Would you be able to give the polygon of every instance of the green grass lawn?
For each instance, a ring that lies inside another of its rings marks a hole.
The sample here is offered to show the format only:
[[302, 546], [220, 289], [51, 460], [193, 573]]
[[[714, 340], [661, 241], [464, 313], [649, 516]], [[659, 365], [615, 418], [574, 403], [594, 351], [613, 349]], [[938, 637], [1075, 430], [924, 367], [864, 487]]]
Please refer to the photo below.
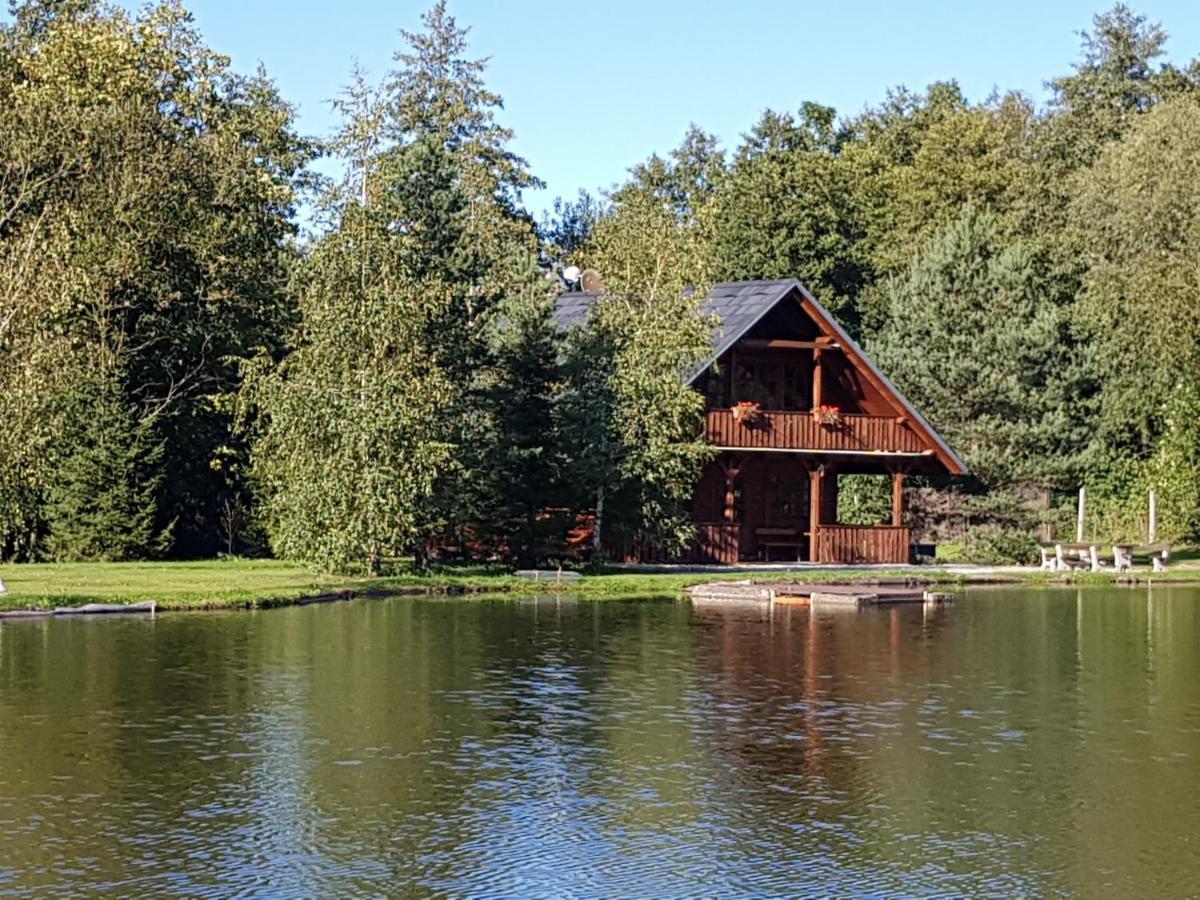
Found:
[[[8, 590], [0, 599], [0, 609], [42, 608], [81, 605], [85, 603], [131, 603], [154, 599], [163, 610], [283, 606], [302, 598], [348, 590], [360, 593], [417, 590], [435, 593], [465, 592], [480, 593], [541, 593], [558, 589], [589, 596], [622, 597], [674, 595], [690, 585], [723, 578], [752, 578], [759, 581], [800, 580], [807, 582], [859, 581], [909, 575], [942, 582], [963, 581], [963, 576], [934, 567], [899, 570], [827, 568], [802, 572], [750, 572], [731, 575], [697, 572], [638, 573], [613, 569], [601, 570], [562, 584], [521, 580], [494, 566], [449, 566], [429, 574], [401, 574], [379, 578], [325, 575], [301, 564], [272, 560], [227, 559], [206, 561], [143, 563], [49, 563], [0, 565], [0, 576]], [[1059, 574], [1029, 570], [1019, 573], [1005, 573], [1004, 577], [1034, 584], [1059, 579]], [[1113, 573], [1073, 573], [1072, 580], [1082, 583], [1110, 583]], [[1155, 579], [1196, 578], [1197, 570], [1193, 561]]]
[[26, 606], [68, 606], [91, 602], [124, 603], [153, 599], [165, 606], [231, 605], [250, 604], [267, 597], [289, 599], [351, 585], [354, 579], [333, 578], [317, 574], [303, 566], [271, 560], [232, 560], [156, 563], [81, 563], [0, 565], [0, 580], [4, 580], [8, 593], [0, 596], [0, 608], [18, 608]]
[[0, 597], [0, 609], [71, 606], [87, 603], [131, 603], [154, 599], [163, 608], [259, 607], [284, 604], [306, 597], [350, 589], [357, 592], [392, 590], [419, 587], [435, 590], [467, 589], [480, 582], [497, 591], [528, 584], [510, 576], [482, 575], [476, 570], [418, 577], [411, 575], [372, 579], [360, 577], [327, 575], [300, 564], [274, 560], [226, 559], [205, 561], [141, 563], [49, 563], [0, 565], [0, 577], [8, 591]]
[[[154, 599], [163, 609], [281, 606], [305, 597], [347, 590], [363, 593], [421, 589], [436, 593], [457, 591], [542, 593], [558, 589], [595, 596], [620, 597], [675, 594], [688, 585], [735, 576], [690, 572], [668, 573], [633, 573], [616, 570], [602, 571], [560, 584], [522, 580], [493, 566], [449, 566], [426, 575], [402, 574], [378, 578], [324, 575], [304, 565], [274, 560], [227, 559], [206, 561], [141, 563], [45, 563], [0, 565], [0, 576], [8, 590], [0, 599], [0, 609], [73, 606], [88, 603], [131, 603]], [[889, 574], [876, 570], [825, 569], [801, 576], [806, 582], [874, 578]], [[796, 573], [754, 573], [759, 580], [796, 580]]]
[[0, 576], [8, 590], [0, 599], [0, 609], [73, 606], [88, 603], [132, 603], [153, 599], [164, 609], [280, 606], [301, 598], [346, 590], [379, 592], [425, 589], [431, 592], [471, 591], [541, 593], [561, 588], [575, 592], [607, 596], [627, 596], [676, 593], [685, 586], [714, 579], [712, 574], [683, 573], [675, 574], [602, 573], [559, 584], [523, 580], [490, 566], [452, 566], [424, 575], [402, 574], [378, 578], [325, 575], [301, 564], [273, 560], [227, 559], [206, 561], [139, 563], [45, 563], [0, 565]]

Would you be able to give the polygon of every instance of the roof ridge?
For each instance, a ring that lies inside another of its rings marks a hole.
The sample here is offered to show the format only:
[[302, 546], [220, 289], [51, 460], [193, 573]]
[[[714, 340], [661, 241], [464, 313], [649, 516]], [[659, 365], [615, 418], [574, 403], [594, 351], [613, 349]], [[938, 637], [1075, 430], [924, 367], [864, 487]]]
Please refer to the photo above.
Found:
[[799, 283], [796, 278], [783, 278], [779, 279], [749, 279], [714, 282], [713, 287], [726, 286], [740, 286], [761, 284], [762, 285], [779, 285], [795, 283]]

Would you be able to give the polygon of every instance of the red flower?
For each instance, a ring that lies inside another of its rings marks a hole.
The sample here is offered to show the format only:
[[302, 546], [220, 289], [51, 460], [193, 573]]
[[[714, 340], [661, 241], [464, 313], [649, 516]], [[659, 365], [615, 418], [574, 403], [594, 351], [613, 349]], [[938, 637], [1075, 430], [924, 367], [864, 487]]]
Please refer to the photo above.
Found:
[[751, 401], [741, 401], [734, 406], [732, 412], [735, 421], [745, 424], [750, 424], [756, 421], [761, 411], [761, 407], [759, 403]]
[[836, 425], [841, 423], [841, 415], [839, 407], [831, 405], [826, 405], [822, 404], [813, 410], [813, 418], [823, 425]]

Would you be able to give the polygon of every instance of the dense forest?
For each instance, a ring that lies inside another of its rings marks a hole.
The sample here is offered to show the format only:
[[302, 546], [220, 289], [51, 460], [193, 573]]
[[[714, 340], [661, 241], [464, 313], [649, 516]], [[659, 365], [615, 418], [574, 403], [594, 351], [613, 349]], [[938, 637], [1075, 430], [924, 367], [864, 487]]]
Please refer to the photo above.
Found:
[[[1080, 57], [1050, 81], [1045, 105], [1013, 92], [972, 103], [951, 79], [916, 91], [880, 88], [880, 104], [850, 117], [817, 102], [764, 112], [731, 150], [694, 125], [675, 148], [635, 165], [612, 191], [560, 201], [538, 222], [522, 197], [541, 182], [515, 151], [501, 101], [444, 2], [400, 38], [393, 69], [378, 83], [356, 74], [337, 100], [343, 124], [335, 135], [306, 137], [266, 72], [240, 73], [205, 43], [182, 6], [170, 1], [132, 15], [94, 0], [24, 0], [0, 31], [0, 559], [126, 559], [272, 553], [343, 571], [446, 549], [525, 560], [560, 556], [578, 516], [600, 512], [606, 529], [668, 548], [688, 541], [685, 506], [708, 450], [698, 439], [702, 402], [678, 377], [704, 355], [710, 326], [698, 309], [706, 285], [722, 280], [797, 277], [833, 312], [970, 464], [972, 478], [913, 488], [913, 524], [935, 539], [962, 541], [977, 560], [1027, 559], [1039, 534], [1066, 530], [1072, 492], [1089, 487], [1091, 533], [1144, 538], [1146, 492], [1158, 491], [1162, 535], [1177, 541], [1200, 536], [1200, 62], [1181, 67], [1163, 60], [1164, 30], [1121, 4], [1097, 16], [1082, 36]], [[550, 315], [568, 265], [597, 270], [605, 287], [589, 328], [558, 335]], [[841, 494], [843, 518], [870, 521], [887, 498], [868, 479]], [[322, 179], [313, 164], [322, 155], [340, 159], [344, 178]]]

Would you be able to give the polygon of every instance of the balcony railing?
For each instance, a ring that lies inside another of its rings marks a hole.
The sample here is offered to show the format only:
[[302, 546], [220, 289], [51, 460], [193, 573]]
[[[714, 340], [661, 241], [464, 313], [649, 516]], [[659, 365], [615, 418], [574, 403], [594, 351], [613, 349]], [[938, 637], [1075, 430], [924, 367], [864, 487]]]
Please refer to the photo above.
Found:
[[790, 411], [761, 411], [750, 421], [738, 421], [730, 409], [718, 409], [707, 412], [705, 431], [706, 440], [717, 446], [750, 449], [790, 449], [838, 452], [869, 452], [920, 453], [925, 449], [917, 435], [908, 425], [895, 417], [848, 414], [841, 414], [838, 422], [828, 424], [818, 421], [810, 412]]

